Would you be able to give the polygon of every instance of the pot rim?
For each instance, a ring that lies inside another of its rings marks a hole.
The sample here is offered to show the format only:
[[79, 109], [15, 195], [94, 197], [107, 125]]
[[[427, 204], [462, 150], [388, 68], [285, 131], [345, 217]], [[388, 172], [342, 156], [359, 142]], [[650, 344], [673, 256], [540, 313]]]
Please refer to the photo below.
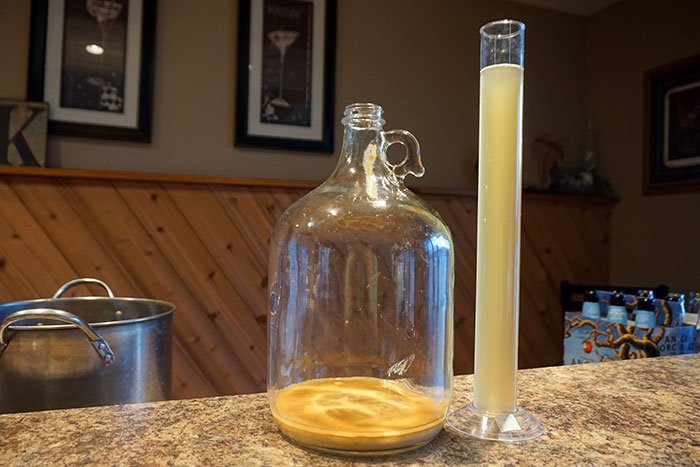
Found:
[[[0, 303], [0, 308], [3, 306], [22, 306], [27, 305], [26, 309], [37, 308], [52, 308], [72, 312], [71, 310], [61, 306], [61, 302], [88, 301], [118, 301], [134, 303], [151, 304], [167, 308], [166, 311], [152, 315], [131, 319], [108, 321], [102, 321], [94, 323], [87, 322], [91, 327], [98, 328], [102, 328], [143, 322], [162, 318], [172, 314], [176, 308], [174, 304], [165, 301], [154, 299], [131, 297], [80, 296], [82, 297], [67, 297], [34, 299]], [[7, 328], [14, 331], [31, 331], [72, 330], [77, 329], [72, 324], [45, 324], [43, 325], [11, 325]]]

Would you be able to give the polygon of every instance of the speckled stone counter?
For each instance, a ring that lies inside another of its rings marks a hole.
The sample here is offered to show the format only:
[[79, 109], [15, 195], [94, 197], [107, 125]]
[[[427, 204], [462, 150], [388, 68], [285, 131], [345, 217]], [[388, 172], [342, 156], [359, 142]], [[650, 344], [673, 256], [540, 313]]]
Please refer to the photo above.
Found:
[[[534, 442], [514, 444], [481, 441], [464, 437], [446, 429], [429, 445], [417, 451], [378, 460], [356, 460], [353, 464], [448, 465], [482, 464], [585, 465], [700, 465], [700, 355], [536, 369], [519, 372], [521, 404], [538, 416], [548, 433]], [[282, 438], [272, 420], [264, 394], [22, 414], [0, 415], [0, 464], [5, 465], [34, 464], [83, 464], [274, 465], [345, 465], [350, 461], [320, 455], [291, 445]], [[461, 407], [471, 397], [472, 377], [457, 377], [454, 404]]]

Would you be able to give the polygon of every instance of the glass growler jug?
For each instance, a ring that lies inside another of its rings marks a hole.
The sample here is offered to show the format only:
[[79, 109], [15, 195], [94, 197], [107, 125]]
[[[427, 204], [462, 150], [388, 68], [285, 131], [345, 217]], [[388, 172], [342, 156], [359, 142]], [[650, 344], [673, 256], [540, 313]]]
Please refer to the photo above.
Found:
[[[417, 140], [404, 130], [383, 131], [382, 107], [371, 104], [352, 104], [345, 108], [343, 145], [336, 169], [324, 183], [291, 206], [278, 220], [271, 239], [268, 330], [269, 360], [268, 396], [274, 418], [286, 437], [302, 445], [320, 450], [353, 455], [388, 454], [421, 447], [438, 434], [443, 425], [452, 390], [454, 254], [450, 231], [436, 212], [405, 187], [402, 180], [409, 174], [420, 177], [424, 173]], [[400, 164], [391, 164], [386, 157], [387, 147], [395, 142], [405, 146], [406, 156]]]

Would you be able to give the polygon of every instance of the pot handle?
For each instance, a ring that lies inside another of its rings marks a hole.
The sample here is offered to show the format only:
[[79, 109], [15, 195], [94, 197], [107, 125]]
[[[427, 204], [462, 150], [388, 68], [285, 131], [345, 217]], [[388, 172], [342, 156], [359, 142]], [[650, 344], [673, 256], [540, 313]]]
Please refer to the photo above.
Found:
[[109, 366], [115, 362], [115, 355], [107, 341], [103, 338], [87, 323], [81, 318], [71, 313], [65, 311], [47, 308], [35, 308], [19, 311], [8, 315], [0, 324], [0, 358], [10, 342], [5, 333], [9, 326], [16, 322], [31, 319], [38, 319], [55, 320], [74, 325], [84, 333], [102, 361], [105, 366]]
[[100, 280], [93, 278], [79, 278], [70, 281], [62, 285], [57, 291], [52, 298], [58, 298], [62, 296], [68, 289], [78, 285], [89, 284], [93, 284], [98, 285], [104, 288], [108, 294], [109, 298], [114, 298], [114, 295], [110, 287], [104, 282]]

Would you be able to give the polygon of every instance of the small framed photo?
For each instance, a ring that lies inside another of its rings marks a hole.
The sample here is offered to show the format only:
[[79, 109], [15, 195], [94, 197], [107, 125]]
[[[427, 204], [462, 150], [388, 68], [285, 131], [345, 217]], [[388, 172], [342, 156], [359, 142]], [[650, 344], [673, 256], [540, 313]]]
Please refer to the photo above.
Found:
[[27, 167], [45, 167], [48, 107], [46, 103], [16, 100], [0, 99], [0, 166]]
[[238, 62], [235, 145], [239, 146], [329, 152], [333, 152], [334, 82], [336, 0], [239, 0]]
[[27, 99], [47, 102], [49, 106], [49, 134], [150, 142], [156, 7], [156, 0], [32, 0], [29, 77]]
[[676, 62], [648, 71], [645, 75], [645, 152], [643, 172], [643, 194], [648, 195], [694, 191], [700, 191], [700, 55]]

